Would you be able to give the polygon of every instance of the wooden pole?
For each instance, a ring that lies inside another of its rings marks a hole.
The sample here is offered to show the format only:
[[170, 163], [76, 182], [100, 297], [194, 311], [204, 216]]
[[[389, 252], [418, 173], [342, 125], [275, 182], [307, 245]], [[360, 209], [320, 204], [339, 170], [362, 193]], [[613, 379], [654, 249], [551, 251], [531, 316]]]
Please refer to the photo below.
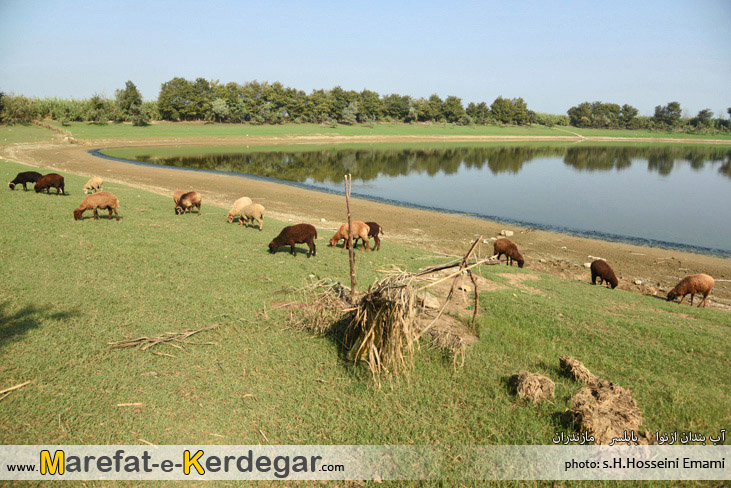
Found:
[[349, 250], [350, 278], [351, 276], [351, 303], [354, 303], [355, 299], [356, 278], [355, 269], [355, 258], [352, 232], [351, 219], [350, 198], [352, 183], [352, 175], [345, 175], [345, 192], [347, 212], [348, 232], [346, 244]]

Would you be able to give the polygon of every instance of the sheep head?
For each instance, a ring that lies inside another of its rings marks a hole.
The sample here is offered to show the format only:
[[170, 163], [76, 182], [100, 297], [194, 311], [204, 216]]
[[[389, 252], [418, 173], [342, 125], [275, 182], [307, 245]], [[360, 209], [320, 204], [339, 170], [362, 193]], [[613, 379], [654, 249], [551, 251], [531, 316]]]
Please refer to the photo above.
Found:
[[82, 210], [81, 210], [77, 208], [73, 212], [74, 219], [77, 220], [77, 221], [82, 219]]

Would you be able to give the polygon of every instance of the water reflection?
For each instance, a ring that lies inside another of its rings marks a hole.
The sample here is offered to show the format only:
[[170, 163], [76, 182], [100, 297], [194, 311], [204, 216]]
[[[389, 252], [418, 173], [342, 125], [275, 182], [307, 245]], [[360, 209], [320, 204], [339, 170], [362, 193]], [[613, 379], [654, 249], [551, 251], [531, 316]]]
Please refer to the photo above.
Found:
[[709, 164], [719, 164], [718, 173], [731, 179], [731, 148], [674, 146], [659, 147], [605, 146], [563, 146], [543, 147], [521, 146], [501, 146], [497, 147], [469, 147], [398, 149], [339, 149], [237, 153], [174, 157], [155, 157], [141, 154], [135, 158], [140, 161], [173, 166], [254, 174], [297, 182], [340, 183], [343, 174], [351, 173], [356, 180], [369, 181], [384, 176], [390, 177], [423, 174], [431, 176], [456, 174], [461, 168], [482, 169], [486, 167], [494, 176], [503, 173], [518, 174], [526, 164], [534, 160], [548, 158], [562, 158], [565, 165], [579, 171], [620, 171], [636, 164], [646, 164], [648, 170], [666, 176], [679, 166], [687, 164], [694, 170], [700, 171]]

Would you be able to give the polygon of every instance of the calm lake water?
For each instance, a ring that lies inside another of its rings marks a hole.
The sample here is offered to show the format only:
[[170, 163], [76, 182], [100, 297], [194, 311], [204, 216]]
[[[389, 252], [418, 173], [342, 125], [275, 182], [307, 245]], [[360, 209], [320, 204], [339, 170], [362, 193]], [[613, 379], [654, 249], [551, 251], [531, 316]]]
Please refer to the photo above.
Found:
[[[343, 174], [353, 173], [353, 194], [371, 198], [474, 215], [491, 219], [606, 238], [695, 250], [731, 256], [731, 148], [676, 146], [653, 147], [572, 145], [568, 146], [519, 146], [400, 148], [329, 149], [282, 151], [201, 149], [197, 155], [173, 156], [174, 149], [166, 148], [158, 155], [149, 148], [138, 148], [133, 159], [147, 163], [257, 175], [293, 182], [329, 191], [343, 192]], [[196, 149], [185, 148], [187, 155]], [[105, 150], [107, 154], [114, 155], [114, 150]]]

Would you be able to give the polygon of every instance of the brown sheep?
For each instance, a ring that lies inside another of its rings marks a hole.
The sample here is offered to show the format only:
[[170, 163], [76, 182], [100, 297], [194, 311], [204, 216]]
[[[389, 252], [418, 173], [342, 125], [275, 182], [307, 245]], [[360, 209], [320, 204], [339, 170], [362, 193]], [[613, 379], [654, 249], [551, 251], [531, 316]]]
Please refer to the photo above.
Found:
[[705, 307], [707, 303], [707, 298], [714, 286], [715, 282], [713, 278], [706, 274], [698, 274], [688, 276], [681, 280], [679, 284], [674, 287], [667, 295], [667, 301], [673, 301], [676, 297], [681, 296], [680, 305], [687, 294], [691, 295], [690, 304], [692, 307], [693, 299], [695, 294], [703, 295], [703, 300], [698, 306], [699, 308], [702, 304]]
[[519, 268], [523, 268], [524, 260], [516, 245], [508, 239], [501, 238], [494, 241], [494, 254], [496, 254], [498, 261], [503, 254], [506, 256], [506, 265], [512, 266], [513, 261], [517, 262]]
[[[352, 233], [353, 243], [355, 246], [355, 240], [358, 238], [362, 239], [363, 243], [363, 248], [366, 252], [370, 250], [369, 242], [368, 238], [370, 230], [369, 226], [365, 223], [360, 221], [352, 221]], [[330, 240], [328, 244], [332, 247], [337, 245], [341, 239], [345, 240], [343, 248], [347, 248], [348, 230], [348, 224], [344, 223]]]
[[199, 216], [201, 213], [201, 209], [202, 195], [196, 191], [192, 191], [183, 194], [179, 199], [175, 211], [177, 215], [185, 213], [192, 213], [192, 208], [197, 207]]
[[65, 186], [64, 177], [56, 173], [50, 173], [39, 178], [35, 185], [35, 192], [38, 193], [42, 192], [44, 189], [50, 195], [50, 188], [57, 188], [57, 195], [61, 193], [65, 196]]
[[618, 286], [618, 280], [613, 270], [606, 261], [598, 259], [593, 261], [590, 266], [592, 278], [592, 284], [596, 284], [596, 280], [598, 277], [600, 286], [604, 282], [611, 285], [612, 290]]
[[174, 202], [176, 207], [178, 207], [179, 206], [180, 198], [188, 191], [182, 190], [176, 190], [173, 195]]
[[77, 220], [82, 220], [82, 214], [87, 210], [92, 209], [93, 211], [94, 220], [98, 220], [98, 209], [107, 209], [109, 213], [109, 219], [113, 218], [111, 217], [113, 212], [118, 222], [119, 220], [118, 210], [120, 206], [118, 198], [111, 193], [102, 191], [88, 195], [82, 202], [78, 208], [73, 211], [74, 219]]
[[309, 248], [307, 255], [308, 258], [316, 255], [316, 246], [314, 240], [317, 239], [317, 231], [315, 227], [310, 224], [302, 223], [290, 226], [284, 228], [277, 237], [272, 240], [269, 244], [269, 252], [275, 254], [280, 247], [286, 246], [290, 246], [290, 251], [293, 256], [296, 256], [295, 249], [295, 244], [306, 243]]

